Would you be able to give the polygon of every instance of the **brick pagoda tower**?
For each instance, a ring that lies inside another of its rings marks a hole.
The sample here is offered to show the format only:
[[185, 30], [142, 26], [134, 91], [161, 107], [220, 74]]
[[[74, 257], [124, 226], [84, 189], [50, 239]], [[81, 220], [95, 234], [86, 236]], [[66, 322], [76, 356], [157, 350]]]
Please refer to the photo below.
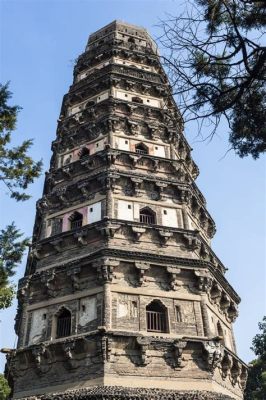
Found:
[[239, 298], [224, 276], [225, 268], [212, 250], [210, 244], [216, 225], [206, 209], [206, 201], [195, 183], [199, 171], [191, 157], [191, 149], [184, 136], [182, 119], [171, 94], [168, 80], [162, 68], [155, 44], [144, 28], [115, 21], [90, 36], [85, 52], [78, 58], [74, 71], [74, 83], [64, 97], [55, 140], [52, 145], [53, 154], [50, 169], [46, 176], [43, 195], [38, 202], [31, 250], [28, 259], [25, 276], [19, 283], [16, 329], [19, 339], [17, 348], [8, 354], [7, 373], [15, 398], [46, 399], [123, 400], [242, 399], [248, 368], [236, 355], [232, 324], [236, 317]]

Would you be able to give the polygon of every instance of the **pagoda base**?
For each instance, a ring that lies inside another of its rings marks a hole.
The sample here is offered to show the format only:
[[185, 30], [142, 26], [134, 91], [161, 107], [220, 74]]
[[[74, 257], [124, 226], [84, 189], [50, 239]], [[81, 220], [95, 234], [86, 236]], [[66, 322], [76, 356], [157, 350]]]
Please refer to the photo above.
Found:
[[52, 393], [43, 395], [20, 398], [22, 400], [72, 400], [233, 400], [233, 398], [226, 395], [207, 391], [179, 391], [159, 389], [143, 388], [127, 388], [119, 386], [95, 386], [93, 387], [80, 389], [70, 390], [62, 392]]

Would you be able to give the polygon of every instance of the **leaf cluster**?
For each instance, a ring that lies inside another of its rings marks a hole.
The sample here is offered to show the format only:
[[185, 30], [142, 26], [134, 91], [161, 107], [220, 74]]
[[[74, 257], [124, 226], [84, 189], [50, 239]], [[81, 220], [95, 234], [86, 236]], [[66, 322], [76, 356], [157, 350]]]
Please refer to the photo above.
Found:
[[8, 399], [8, 397], [11, 392], [11, 390], [3, 374], [0, 374], [0, 400], [4, 400]]
[[251, 348], [257, 357], [251, 364], [248, 377], [247, 384], [245, 391], [244, 398], [246, 400], [264, 400], [266, 397], [266, 317], [264, 317], [262, 322], [259, 323], [259, 330], [262, 332], [254, 336], [252, 343], [252, 348]]
[[15, 270], [17, 266], [20, 262], [23, 256], [24, 252], [26, 248], [29, 244], [29, 240], [25, 238], [21, 240], [22, 234], [15, 226], [13, 221], [13, 223], [7, 226], [6, 229], [0, 230], [0, 309], [6, 308], [10, 306], [15, 293], [14, 285], [10, 284], [10, 278], [15, 274]]
[[[4, 85], [0, 84], [0, 180], [9, 190], [10, 197], [20, 201], [27, 200], [30, 196], [25, 192], [29, 184], [40, 175], [42, 166], [42, 161], [35, 161], [27, 154], [32, 144], [32, 140], [25, 140], [18, 146], [14, 147], [11, 145], [12, 133], [16, 128], [17, 116], [21, 108], [18, 106], [12, 106], [8, 104], [9, 100], [12, 95], [8, 88], [8, 83]], [[15, 269], [21, 261], [24, 252], [30, 241], [26, 238], [22, 238], [22, 233], [18, 230], [13, 222], [4, 229], [0, 229], [0, 309], [6, 308], [11, 305], [15, 292], [14, 285], [10, 282], [10, 278], [15, 274]]]
[[11, 131], [16, 128], [17, 115], [21, 108], [18, 106], [9, 106], [8, 101], [11, 97], [12, 93], [8, 89], [8, 84], [2, 85], [0, 83], [0, 179], [6, 186], [9, 189], [11, 198], [14, 198], [18, 201], [22, 201], [27, 200], [30, 196], [25, 193], [25, 191], [30, 183], [41, 174], [42, 162], [41, 160], [36, 162], [27, 154], [33, 142], [31, 139], [23, 141], [19, 146], [13, 147], [11, 145]]
[[231, 146], [240, 157], [251, 155], [256, 159], [262, 153], [266, 151], [266, 115], [264, 111], [266, 107], [266, 47], [261, 44], [261, 40], [266, 22], [266, 7], [261, 7], [261, 2], [250, 2], [242, 0], [195, 0], [194, 4], [189, 3], [186, 13], [176, 17], [171, 16], [168, 20], [160, 22], [164, 33], [160, 39], [166, 53], [163, 60], [170, 76], [173, 92], [176, 97], [179, 107], [185, 121], [198, 120], [200, 132], [205, 122], [212, 124], [211, 136], [215, 133], [222, 117], [226, 119], [229, 127], [229, 141]]

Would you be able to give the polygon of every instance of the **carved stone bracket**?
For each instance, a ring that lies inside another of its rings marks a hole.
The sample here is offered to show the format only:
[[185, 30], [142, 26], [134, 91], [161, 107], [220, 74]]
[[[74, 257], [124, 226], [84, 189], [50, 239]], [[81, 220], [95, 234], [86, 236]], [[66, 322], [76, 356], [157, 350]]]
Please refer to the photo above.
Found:
[[244, 390], [246, 386], [248, 375], [248, 369], [244, 366], [242, 366], [240, 377], [240, 383], [242, 390]]
[[131, 180], [134, 184], [134, 188], [136, 196], [136, 197], [140, 197], [145, 193], [144, 191], [140, 189], [141, 184], [143, 183], [143, 179], [139, 178], [136, 178], [132, 177]]
[[[41, 375], [46, 373], [49, 371], [50, 367], [49, 363], [47, 361], [47, 349], [45, 345], [43, 344], [41, 344], [41, 345], [33, 347], [31, 350], [31, 352], [35, 365], [37, 374]], [[44, 363], [43, 361], [44, 357], [46, 354], [46, 358]]]
[[213, 280], [207, 271], [195, 270], [194, 273], [197, 278], [196, 287], [199, 291], [207, 293], [209, 292], [212, 285]]
[[74, 233], [74, 237], [77, 238], [78, 244], [82, 246], [88, 244], [88, 240], [87, 242], [86, 238], [88, 234], [88, 231], [84, 229], [79, 232]]
[[177, 275], [180, 274], [181, 270], [180, 268], [176, 268], [171, 266], [167, 266], [167, 272], [169, 273], [170, 277], [170, 286], [171, 290], [177, 291], [180, 288], [181, 284], [179, 280], [177, 279]]
[[62, 168], [62, 172], [64, 173], [65, 178], [70, 178], [72, 176], [74, 169], [73, 165], [72, 164], [68, 164], [70, 165], [65, 166]]
[[63, 365], [64, 365], [66, 369], [71, 369], [69, 370], [76, 369], [79, 367], [79, 362], [73, 359], [73, 355], [75, 348], [76, 344], [74, 340], [72, 341], [63, 342], [61, 345], [64, 356], [64, 361]]
[[33, 259], [37, 259], [37, 260], [41, 259], [41, 254], [42, 246], [43, 245], [39, 244], [31, 248], [30, 253], [30, 257]]
[[227, 311], [227, 315], [229, 320], [232, 322], [234, 322], [238, 315], [238, 311], [237, 306], [232, 300], [230, 304], [230, 305]]
[[138, 365], [142, 366], [146, 366], [150, 364], [151, 360], [151, 358], [148, 354], [148, 352], [150, 344], [150, 338], [146, 337], [138, 336], [136, 339], [137, 344], [140, 350], [140, 355]]
[[81, 268], [80, 267], [76, 267], [67, 271], [67, 275], [70, 277], [72, 286], [72, 291], [74, 292], [80, 289], [80, 280], [79, 276], [78, 276], [81, 270]]
[[203, 345], [206, 352], [206, 358], [207, 360], [208, 368], [212, 373], [219, 365], [220, 367], [224, 354], [224, 349], [222, 345], [218, 342], [212, 341], [206, 341], [208, 342], [203, 342]]
[[[90, 188], [88, 182], [84, 182], [78, 185], [78, 189], [79, 189], [84, 198], [89, 199], [87, 198], [91, 198], [91, 194]], [[93, 199], [94, 197], [94, 196], [92, 197]]]
[[159, 131], [157, 126], [153, 126], [149, 125], [148, 128], [149, 128], [149, 132], [151, 139], [156, 140], [158, 140], [160, 137]]
[[60, 202], [63, 204], [68, 201], [67, 194], [67, 186], [59, 188], [55, 191], [55, 194]]
[[21, 282], [19, 285], [19, 287], [17, 293], [17, 298], [19, 302], [24, 303], [26, 300], [29, 294], [30, 278], [29, 277], [23, 278], [22, 284]]
[[131, 226], [132, 232], [133, 232], [135, 237], [135, 241], [139, 241], [142, 235], [146, 232], [146, 228], [141, 227], [137, 226]]
[[224, 379], [224, 380], [229, 376], [231, 368], [232, 368], [233, 363], [233, 359], [231, 355], [227, 353], [225, 353], [224, 357], [221, 363], [221, 371], [222, 379]]
[[240, 386], [240, 376], [242, 371], [242, 367], [239, 361], [238, 360], [234, 360], [233, 363], [233, 365], [231, 369], [231, 376], [230, 374], [231, 381], [233, 385], [234, 387], [238, 382]]
[[121, 225], [115, 224], [113, 224], [109, 222], [107, 224], [103, 226], [97, 227], [96, 228], [102, 235], [107, 237], [108, 238], [113, 238], [116, 232], [120, 229]]
[[214, 283], [211, 289], [210, 294], [211, 301], [215, 304], [219, 305], [222, 295], [222, 291], [221, 287], [216, 283], [218, 282], [214, 282]]
[[223, 292], [220, 303], [220, 310], [221, 308], [222, 312], [227, 313], [228, 310], [230, 306], [230, 299], [228, 295], [224, 292]]
[[159, 192], [160, 198], [162, 201], [166, 201], [168, 197], [168, 196], [164, 194], [164, 190], [167, 188], [168, 184], [163, 182], [155, 182], [155, 184], [157, 187]]
[[59, 252], [63, 249], [62, 246], [63, 242], [62, 238], [58, 238], [60, 239], [57, 239], [50, 241], [50, 243], [57, 252]]
[[135, 168], [138, 162], [142, 157], [143, 156], [133, 154], [129, 154], [129, 157], [132, 163], [132, 168]]
[[50, 297], [54, 297], [56, 296], [55, 287], [55, 276], [56, 278], [55, 270], [51, 270], [53, 271], [48, 271], [45, 273], [41, 275], [41, 281], [44, 285], [44, 289], [46, 294]]
[[183, 189], [180, 189], [180, 200], [182, 204], [188, 204], [190, 200], [191, 196], [191, 192], [189, 190], [185, 189], [181, 188]]
[[130, 120], [128, 118], [127, 123], [129, 127], [129, 130], [132, 135], [137, 136], [140, 132], [140, 127], [138, 123]]
[[173, 236], [173, 232], [168, 231], [164, 230], [159, 230], [158, 232], [160, 240], [162, 246], [166, 246], [169, 239]]
[[115, 267], [119, 266], [120, 262], [116, 260], [113, 260], [108, 258], [104, 258], [96, 261], [92, 264], [94, 268], [96, 268], [98, 276], [98, 278], [100, 282], [112, 282], [114, 275], [113, 275]]
[[41, 214], [48, 209], [49, 209], [50, 203], [49, 205], [49, 201], [47, 197], [47, 196], [44, 195], [42, 198], [37, 201], [36, 206], [37, 211]]
[[184, 358], [182, 357], [183, 351], [187, 345], [187, 342], [182, 340], [177, 340], [175, 341], [174, 341], [172, 346], [173, 358], [172, 367], [176, 369], [180, 369], [184, 367], [185, 365]]
[[198, 237], [194, 235], [184, 234], [184, 239], [186, 240], [188, 249], [192, 251], [198, 250], [200, 248], [201, 242]]
[[144, 284], [145, 280], [145, 272], [150, 268], [150, 264], [149, 263], [141, 262], [135, 262], [135, 266], [139, 271], [139, 285], [142, 286]]

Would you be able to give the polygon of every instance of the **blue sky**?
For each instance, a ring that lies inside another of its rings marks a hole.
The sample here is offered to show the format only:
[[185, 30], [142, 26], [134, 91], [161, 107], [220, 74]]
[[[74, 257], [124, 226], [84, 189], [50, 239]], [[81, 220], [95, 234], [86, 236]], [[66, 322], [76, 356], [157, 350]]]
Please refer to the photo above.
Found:
[[[51, 141], [55, 138], [56, 122], [59, 115], [62, 99], [72, 81], [73, 64], [77, 56], [84, 51], [88, 35], [113, 20], [118, 19], [146, 27], [155, 39], [160, 33], [157, 26], [160, 18], [164, 18], [166, 13], [177, 14], [184, 8], [184, 2], [179, 0], [126, 0], [120, 1], [108, 0], [34, 0], [30, 1], [18, 0], [0, 0], [0, 82], [11, 81], [10, 88], [13, 92], [13, 102], [23, 107], [18, 120], [17, 130], [14, 136], [14, 145], [25, 138], [34, 138], [34, 145], [30, 154], [36, 159], [43, 158], [46, 171], [49, 165]], [[266, 218], [265, 213], [265, 158], [255, 161], [250, 158], [240, 159], [231, 152], [225, 156], [228, 149], [228, 135], [226, 125], [221, 126], [218, 134], [210, 143], [197, 139], [195, 126], [187, 124], [185, 133], [193, 149], [192, 155], [200, 169], [200, 175], [196, 182], [206, 198], [209, 211], [216, 222], [217, 232], [213, 242], [213, 248], [218, 256], [229, 269], [225, 276], [241, 297], [240, 315], [235, 324], [235, 334], [239, 356], [248, 363], [254, 356], [250, 349], [252, 337], [259, 331], [257, 325], [265, 313], [265, 266], [266, 262], [265, 245]], [[42, 195], [43, 176], [30, 187], [31, 200], [25, 203], [16, 203], [4, 196], [5, 188], [0, 187], [1, 227], [14, 220], [27, 236], [31, 236], [35, 213], [35, 202]], [[13, 347], [16, 339], [13, 329], [13, 324], [16, 308], [15, 304], [10, 309], [0, 312], [0, 347]], [[23, 276], [25, 261], [18, 269], [17, 277]], [[4, 359], [1, 355], [1, 370], [4, 364]]]

